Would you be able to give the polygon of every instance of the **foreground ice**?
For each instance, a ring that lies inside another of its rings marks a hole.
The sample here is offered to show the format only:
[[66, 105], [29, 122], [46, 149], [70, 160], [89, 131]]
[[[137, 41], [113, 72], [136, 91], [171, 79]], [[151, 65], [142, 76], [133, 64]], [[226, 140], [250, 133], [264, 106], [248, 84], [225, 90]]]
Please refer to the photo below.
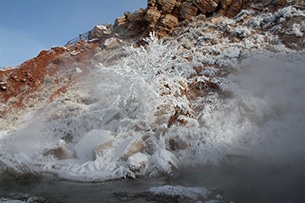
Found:
[[208, 194], [209, 193], [207, 189], [203, 188], [193, 187], [173, 186], [169, 185], [163, 185], [165, 186], [153, 187], [148, 190], [153, 194], [161, 194], [171, 196], [180, 196], [189, 198], [195, 200], [199, 197], [201, 197], [206, 198]]

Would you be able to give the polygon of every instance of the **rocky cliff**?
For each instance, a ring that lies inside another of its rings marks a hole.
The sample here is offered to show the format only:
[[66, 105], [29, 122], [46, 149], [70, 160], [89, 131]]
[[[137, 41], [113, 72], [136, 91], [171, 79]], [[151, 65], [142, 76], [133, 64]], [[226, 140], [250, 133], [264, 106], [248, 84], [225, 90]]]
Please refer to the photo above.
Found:
[[[305, 27], [304, 2], [300, 0], [288, 1], [277, 0], [273, 1], [229, 0], [197, 0], [193, 1], [187, 0], [149, 0], [145, 9], [139, 9], [132, 13], [128, 12], [116, 19], [114, 25], [95, 26], [90, 32], [89, 42], [81, 41], [71, 46], [63, 47], [55, 47], [47, 51], [41, 51], [38, 56], [25, 62], [13, 69], [5, 69], [0, 71], [0, 83], [1, 119], [5, 119], [12, 108], [18, 111], [25, 108], [34, 106], [43, 102], [51, 101], [66, 90], [77, 78], [86, 73], [92, 58], [108, 63], [125, 55], [119, 47], [133, 45], [137, 46], [146, 44], [142, 39], [148, 36], [153, 31], [158, 38], [171, 37], [178, 39], [186, 32], [190, 32], [195, 27], [199, 27], [205, 24], [209, 24], [208, 28], [200, 33], [212, 46], [221, 42], [223, 37], [228, 37], [231, 42], [240, 42], [259, 34], [263, 38], [257, 42], [257, 46], [263, 43], [268, 44], [282, 43], [288, 48], [298, 50], [305, 48], [304, 35]], [[180, 48], [189, 48], [197, 45], [189, 41], [185, 41]], [[293, 14], [286, 14], [282, 8], [288, 8], [295, 9]], [[216, 34], [212, 39], [208, 39], [212, 32]], [[222, 24], [228, 19], [232, 19], [230, 23]], [[190, 55], [187, 60], [192, 60]]]
[[[11, 105], [15, 107], [23, 107], [36, 104], [35, 100], [52, 100], [59, 94], [65, 91], [66, 87], [73, 81], [72, 76], [79, 74], [85, 69], [93, 55], [103, 49], [110, 49], [135, 42], [141, 45], [142, 39], [148, 36], [149, 33], [155, 32], [157, 37], [179, 36], [181, 30], [190, 24], [198, 26], [203, 22], [209, 22], [217, 26], [224, 17], [235, 19], [235, 22], [222, 30], [220, 36], [212, 43], [216, 43], [224, 36], [231, 35], [232, 40], [238, 41], [246, 37], [245, 35], [253, 35], [254, 33], [250, 33], [242, 28], [232, 36], [232, 32], [242, 26], [247, 18], [254, 15], [258, 16], [264, 13], [274, 13], [278, 10], [285, 7], [290, 6], [300, 10], [304, 10], [304, 2], [300, 0], [288, 1], [279, 0], [275, 1], [228, 0], [197, 0], [193, 1], [187, 0], [149, 0], [146, 9], [139, 9], [132, 13], [127, 12], [122, 16], [116, 19], [114, 25], [97, 26], [92, 30], [90, 39], [99, 39], [91, 44], [83, 41], [68, 47], [55, 47], [48, 51], [42, 51], [38, 56], [23, 63], [14, 69], [5, 70], [1, 70], [0, 75], [0, 100], [2, 103], [1, 113], [3, 117]], [[305, 18], [303, 14], [292, 16], [288, 16], [278, 13], [278, 16], [268, 16], [257, 24], [252, 22], [256, 33], [270, 32], [270, 35], [276, 35], [282, 43], [289, 48], [299, 50], [304, 48], [304, 22]], [[39, 99], [33, 95], [40, 91], [44, 91], [47, 87], [48, 93]], [[243, 8], [252, 12], [241, 12]]]
[[151, 32], [156, 32], [159, 37], [167, 36], [172, 34], [174, 28], [180, 23], [195, 17], [198, 16], [212, 17], [216, 15], [227, 16], [225, 17], [233, 18], [243, 9], [252, 9], [258, 12], [265, 10], [272, 12], [290, 5], [299, 6], [297, 7], [303, 8], [304, 2], [300, 0], [290, 1], [279, 0], [273, 1], [239, 0], [166, 0], [152, 0], [148, 1], [147, 8], [138, 10], [133, 13], [127, 12], [122, 16], [116, 19], [114, 26], [118, 32], [124, 33], [130, 36], [146, 35]]
[[[8, 153], [10, 146], [15, 144], [8, 135], [1, 143], [0, 160], [19, 173], [29, 170], [37, 172], [62, 173], [68, 178], [78, 177], [87, 180], [106, 180], [129, 176], [133, 177], [146, 175], [173, 174], [186, 165], [216, 163], [230, 153], [235, 153], [236, 148], [245, 148], [252, 143], [258, 142], [255, 136], [251, 136], [256, 126], [262, 126], [261, 120], [271, 117], [263, 108], [268, 103], [255, 95], [253, 99], [225, 103], [220, 102], [225, 98], [231, 100], [233, 92], [226, 85], [227, 77], [239, 71], [241, 66], [251, 66], [257, 56], [268, 58], [291, 58], [304, 55], [305, 40], [305, 6], [303, 1], [200, 0], [187, 1], [177, 0], [150, 0], [146, 9], [140, 9], [132, 13], [127, 12], [116, 19], [114, 25], [95, 26], [88, 34], [88, 40], [40, 52], [38, 56], [25, 62], [13, 69], [0, 70], [0, 127], [3, 132], [10, 134], [21, 129], [41, 120], [45, 123], [37, 128], [35, 132], [30, 131], [24, 136], [32, 139], [32, 134], [39, 134], [48, 145], [38, 142], [34, 153], [31, 148], [25, 151], [35, 162], [13, 161], [23, 159], [13, 153]], [[225, 108], [230, 117], [220, 124], [221, 115], [210, 113]], [[229, 133], [223, 129], [233, 127], [235, 128]], [[216, 129], [215, 122], [222, 126]], [[229, 137], [233, 134], [241, 139]], [[238, 107], [229, 106], [238, 103]], [[239, 116], [232, 115], [233, 111]]]

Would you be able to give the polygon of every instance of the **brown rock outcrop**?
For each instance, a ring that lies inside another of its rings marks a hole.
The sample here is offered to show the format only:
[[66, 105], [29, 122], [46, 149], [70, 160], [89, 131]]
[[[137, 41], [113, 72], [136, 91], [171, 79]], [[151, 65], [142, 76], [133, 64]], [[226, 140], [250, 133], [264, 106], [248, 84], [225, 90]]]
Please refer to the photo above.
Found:
[[111, 32], [109, 28], [110, 27], [107, 27], [103, 25], [104, 26], [95, 26], [90, 32], [90, 37], [89, 37], [90, 39], [95, 38], [107, 37], [107, 36], [111, 34]]
[[126, 25], [127, 21], [127, 20], [126, 16], [121, 16], [117, 18], [116, 17], [115, 24], [113, 25], [117, 26], [121, 26]]
[[179, 23], [178, 18], [170, 14], [167, 14], [163, 16], [160, 21], [161, 26], [166, 28], [171, 29], [173, 28]]
[[146, 11], [143, 9], [139, 9], [137, 10], [133, 13], [127, 15], [127, 20], [130, 22], [139, 21], [143, 21], [144, 19], [144, 15], [145, 17]]
[[174, 27], [178, 25], [182, 21], [187, 20], [200, 14], [205, 14], [210, 15], [219, 13], [226, 16], [233, 17], [240, 12], [243, 7], [248, 4], [250, 0], [179, 0], [148, 0], [147, 7], [146, 9], [139, 9], [133, 13], [127, 12], [122, 16], [116, 19], [114, 26], [116, 28], [122, 28], [115, 31], [119, 33], [123, 36], [141, 36], [139, 37], [147, 36], [151, 32], [156, 32], [159, 37], [171, 35]]
[[156, 5], [156, 0], [147, 0], [147, 6], [148, 8], [153, 7], [157, 6]]
[[[210, 16], [216, 14], [223, 15], [229, 17], [234, 17], [243, 9], [250, 5], [257, 4], [262, 4], [251, 0], [148, 0], [146, 9], [139, 9], [133, 13], [127, 12], [122, 16], [116, 19], [114, 26], [115, 32], [124, 37], [137, 37], [142, 38], [147, 36], [151, 32], [155, 32], [159, 38], [171, 35], [175, 26], [176, 26], [181, 22], [203, 14]], [[267, 5], [271, 4], [282, 5], [281, 0], [276, 1], [275, 3], [263, 3]]]
[[180, 5], [180, 18], [184, 19], [185, 20], [190, 19], [188, 18], [195, 17], [197, 14], [198, 10], [199, 9], [190, 2], [184, 2], [184, 3]]
[[178, 26], [179, 21], [176, 17], [170, 14], [165, 14], [167, 15], [162, 16], [156, 27], [155, 31], [158, 37], [162, 37], [170, 35], [173, 29], [177, 24]]
[[151, 24], [153, 28], [157, 23], [159, 20], [161, 16], [161, 12], [155, 8], [153, 7], [148, 9], [144, 18], [144, 20], [147, 20], [145, 21], [150, 22], [150, 26]]
[[157, 2], [161, 5], [162, 11], [164, 14], [171, 13], [173, 10], [176, 4], [176, 0], [157, 0]]
[[219, 0], [194, 0], [193, 2], [196, 7], [200, 10], [201, 10], [201, 12], [205, 14], [207, 13], [211, 13], [215, 11], [216, 11], [217, 8], [219, 4]]

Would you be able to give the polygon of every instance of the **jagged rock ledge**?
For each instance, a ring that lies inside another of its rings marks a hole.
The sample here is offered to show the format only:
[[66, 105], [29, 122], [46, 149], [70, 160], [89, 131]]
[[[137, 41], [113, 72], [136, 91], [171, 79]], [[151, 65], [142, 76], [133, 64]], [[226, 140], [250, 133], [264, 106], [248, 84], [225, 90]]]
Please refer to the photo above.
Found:
[[151, 32], [155, 32], [160, 37], [170, 36], [174, 28], [180, 23], [184, 21], [200, 15], [208, 17], [220, 15], [232, 18], [236, 16], [242, 9], [250, 8], [255, 9], [258, 11], [267, 10], [274, 12], [279, 9], [289, 5], [296, 5], [300, 8], [304, 8], [304, 2], [301, 0], [285, 1], [287, 0], [266, 1], [245, 0], [148, 0], [147, 7], [146, 9], [141, 8], [132, 13], [127, 12], [122, 16], [118, 17], [115, 21], [114, 28], [115, 32], [120, 33], [121, 35], [130, 37], [137, 36], [145, 37]]

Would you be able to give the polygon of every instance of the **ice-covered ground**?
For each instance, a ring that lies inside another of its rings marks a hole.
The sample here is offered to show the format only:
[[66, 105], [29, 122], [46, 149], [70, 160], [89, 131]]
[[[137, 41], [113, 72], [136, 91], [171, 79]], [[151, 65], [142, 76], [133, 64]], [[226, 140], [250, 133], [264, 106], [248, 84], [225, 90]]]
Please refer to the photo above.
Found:
[[[230, 41], [230, 37], [219, 37], [221, 30], [240, 20], [222, 19], [216, 28], [208, 22], [181, 35], [176, 40], [162, 41], [150, 36], [147, 48], [138, 48], [126, 47], [125, 52], [126, 57], [111, 67], [96, 62], [90, 74], [76, 87], [38, 111], [32, 111], [21, 117], [12, 130], [0, 132], [0, 161], [10, 170], [16, 173], [32, 173], [36, 174], [51, 173], [67, 179], [81, 181], [101, 181], [125, 177], [152, 176], [163, 174], [173, 175], [183, 168], [197, 166], [219, 164], [232, 156], [243, 156], [261, 159], [268, 162], [275, 161], [291, 162], [304, 160], [304, 150], [305, 92], [304, 88], [305, 68], [305, 53], [301, 51], [297, 52], [286, 48], [270, 33], [254, 33], [254, 27], [263, 22], [271, 25], [276, 15], [267, 19], [253, 18], [244, 23], [244, 27], [237, 27], [229, 31], [231, 37], [237, 35], [244, 40], [238, 41]], [[203, 34], [208, 29], [211, 36]]]

